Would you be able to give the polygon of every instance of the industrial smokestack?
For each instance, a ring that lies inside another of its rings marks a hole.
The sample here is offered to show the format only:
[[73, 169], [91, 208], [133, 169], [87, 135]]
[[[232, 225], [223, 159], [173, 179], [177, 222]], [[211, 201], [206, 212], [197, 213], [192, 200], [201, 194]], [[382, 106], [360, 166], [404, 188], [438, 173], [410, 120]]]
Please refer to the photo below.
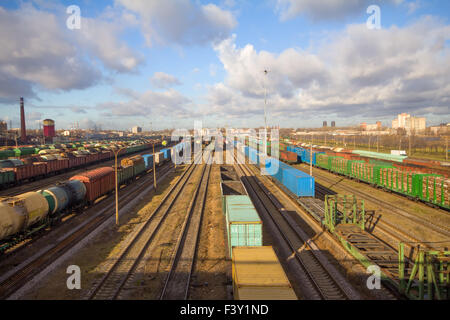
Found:
[[24, 105], [24, 101], [22, 96], [20, 99], [20, 104], [21, 122], [21, 141], [23, 142], [27, 142], [26, 129], [25, 120]]

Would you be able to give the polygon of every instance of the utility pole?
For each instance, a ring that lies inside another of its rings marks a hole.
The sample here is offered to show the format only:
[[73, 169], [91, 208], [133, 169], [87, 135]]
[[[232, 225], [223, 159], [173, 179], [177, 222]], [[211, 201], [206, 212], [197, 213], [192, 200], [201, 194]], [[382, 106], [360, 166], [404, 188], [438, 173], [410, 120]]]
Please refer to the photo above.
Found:
[[116, 214], [116, 224], [118, 227], [119, 223], [119, 216], [118, 197], [118, 168], [117, 161], [118, 155], [120, 152], [122, 150], [127, 147], [123, 147], [117, 150], [114, 150], [115, 162], [115, 196]]
[[369, 135], [369, 152], [371, 149], [371, 144], [370, 146], [371, 139], [371, 135]]
[[410, 132], [409, 139], [409, 150], [408, 155], [411, 156], [411, 134]]
[[155, 144], [153, 141], [153, 168], [154, 184], [154, 189], [156, 193], [157, 185], [156, 178], [155, 161], [155, 155], [154, 144]]
[[377, 152], [379, 152], [379, 135], [377, 135]]
[[446, 161], [448, 161], [448, 136], [446, 136]]
[[[264, 133], [265, 139], [264, 143], [265, 141], [264, 153], [267, 154], [267, 116], [266, 112], [267, 96], [267, 88], [264, 79], [264, 92], [265, 90], [264, 97], [264, 111], [265, 129], [265, 135]], [[267, 70], [264, 70], [264, 73], [267, 77], [268, 72]]]
[[311, 140], [310, 155], [310, 175], [312, 178], [312, 151], [313, 153], [312, 148], [312, 142]]

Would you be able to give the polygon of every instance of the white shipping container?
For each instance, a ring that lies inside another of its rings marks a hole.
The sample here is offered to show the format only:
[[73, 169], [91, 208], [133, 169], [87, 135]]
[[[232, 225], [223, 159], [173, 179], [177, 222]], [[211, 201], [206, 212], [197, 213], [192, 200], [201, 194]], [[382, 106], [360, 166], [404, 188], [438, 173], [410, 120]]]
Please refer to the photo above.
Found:
[[161, 152], [156, 152], [155, 155], [155, 164], [157, 165], [161, 165], [164, 161], [164, 154]]

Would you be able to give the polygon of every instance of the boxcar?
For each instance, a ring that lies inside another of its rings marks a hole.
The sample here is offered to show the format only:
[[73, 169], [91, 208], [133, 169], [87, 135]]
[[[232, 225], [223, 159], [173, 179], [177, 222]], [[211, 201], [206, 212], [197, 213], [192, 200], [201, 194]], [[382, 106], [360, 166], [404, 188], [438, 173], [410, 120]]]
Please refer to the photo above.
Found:
[[286, 275], [272, 247], [270, 246], [260, 246], [256, 247], [237, 247], [233, 248], [232, 265], [233, 293], [235, 300], [297, 300], [297, 296], [292, 288]]
[[280, 158], [284, 161], [288, 163], [297, 163], [298, 161], [298, 156], [296, 153], [289, 151], [280, 151]]
[[78, 180], [84, 183], [86, 188], [86, 200], [91, 203], [100, 197], [108, 193], [115, 188], [115, 179], [114, 170], [109, 167], [102, 167], [100, 168], [83, 173], [70, 178], [70, 180]]

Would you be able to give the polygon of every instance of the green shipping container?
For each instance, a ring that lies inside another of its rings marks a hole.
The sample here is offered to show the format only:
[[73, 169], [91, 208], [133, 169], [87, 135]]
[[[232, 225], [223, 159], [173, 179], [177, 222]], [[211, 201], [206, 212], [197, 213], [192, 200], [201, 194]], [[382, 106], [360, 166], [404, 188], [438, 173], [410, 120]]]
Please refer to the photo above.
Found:
[[244, 195], [232, 195], [224, 197], [224, 206], [226, 219], [228, 244], [230, 256], [232, 256], [232, 248], [235, 246], [263, 246], [262, 226], [262, 222], [253, 204], [248, 196]]

